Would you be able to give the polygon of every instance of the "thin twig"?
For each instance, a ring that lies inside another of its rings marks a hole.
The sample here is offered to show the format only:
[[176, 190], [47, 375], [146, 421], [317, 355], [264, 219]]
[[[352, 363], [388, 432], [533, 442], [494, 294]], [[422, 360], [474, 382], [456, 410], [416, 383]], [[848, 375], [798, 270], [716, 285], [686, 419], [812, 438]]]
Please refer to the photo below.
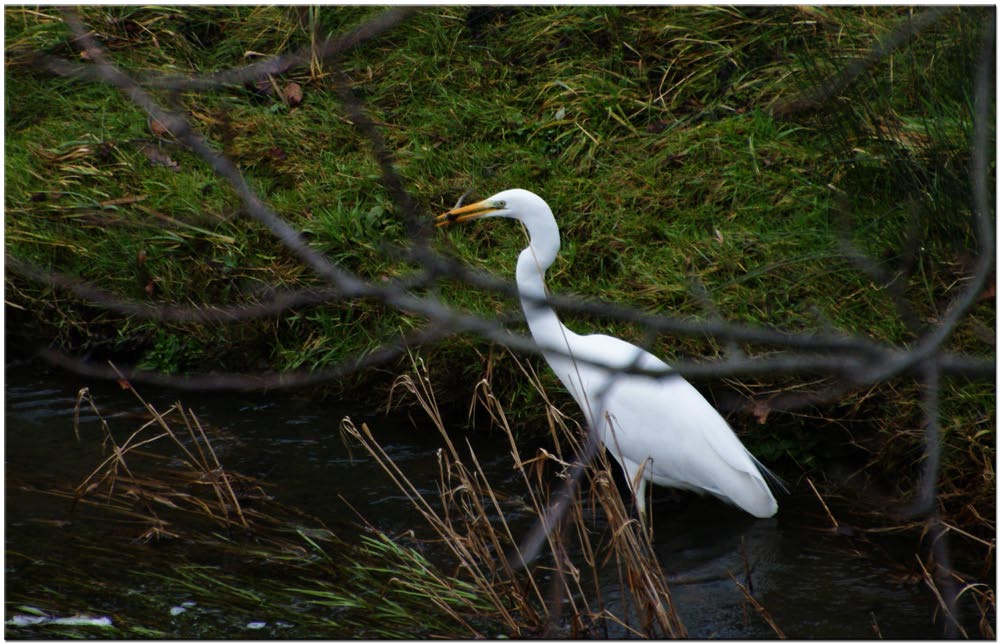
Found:
[[[144, 72], [138, 76], [138, 81], [151, 87], [181, 91], [212, 91], [227, 86], [239, 86], [280, 75], [298, 67], [310, 65], [316, 59], [327, 60], [332, 59], [362, 45], [375, 38], [392, 30], [419, 11], [418, 7], [404, 6], [390, 9], [366, 21], [354, 29], [337, 36], [330, 36], [317, 46], [314, 42], [294, 52], [271, 57], [246, 65], [202, 75], [165, 74], [161, 72]], [[92, 66], [70, 61], [52, 56], [41, 55], [36, 57], [36, 62], [44, 66], [52, 73], [83, 80], [100, 80], [100, 72]]]
[[728, 577], [732, 580], [748, 602], [761, 617], [771, 628], [775, 634], [780, 639], [787, 639], [787, 636], [777, 624], [767, 609], [753, 596], [751, 592], [730, 573]]
[[807, 477], [806, 480], [809, 486], [821, 504], [829, 519], [833, 525], [833, 530], [839, 530], [840, 526], [824, 500], [816, 488], [811, 479]]
[[876, 45], [868, 55], [853, 61], [835, 77], [826, 79], [807, 91], [774, 107], [775, 114], [786, 117], [798, 112], [818, 108], [842, 91], [868, 69], [884, 60], [896, 49], [936, 22], [949, 11], [955, 10], [953, 7], [942, 6], [929, 9], [915, 16], [908, 17], [882, 41]]

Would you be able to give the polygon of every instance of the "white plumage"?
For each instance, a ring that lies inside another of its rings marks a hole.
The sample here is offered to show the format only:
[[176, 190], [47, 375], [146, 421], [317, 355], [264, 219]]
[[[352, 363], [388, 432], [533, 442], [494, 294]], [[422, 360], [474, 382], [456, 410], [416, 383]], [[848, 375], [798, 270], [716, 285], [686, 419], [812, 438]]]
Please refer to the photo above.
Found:
[[522, 221], [530, 237], [529, 246], [522, 251], [517, 262], [516, 278], [529, 331], [542, 350], [547, 362], [584, 412], [588, 422], [623, 469], [632, 486], [640, 513], [645, 511], [645, 488], [648, 483], [712, 494], [760, 518], [776, 514], [777, 504], [761, 473], [766, 471], [748, 451], [725, 421], [694, 387], [680, 377], [657, 378], [617, 371], [624, 368], [669, 369], [662, 360], [626, 341], [602, 334], [578, 335], [562, 325], [553, 309], [540, 299], [545, 299], [544, 273], [558, 255], [560, 244], [558, 228], [550, 208], [540, 197], [524, 189], [505, 190], [483, 201], [446, 212], [437, 218], [438, 226], [480, 217], [505, 217]]

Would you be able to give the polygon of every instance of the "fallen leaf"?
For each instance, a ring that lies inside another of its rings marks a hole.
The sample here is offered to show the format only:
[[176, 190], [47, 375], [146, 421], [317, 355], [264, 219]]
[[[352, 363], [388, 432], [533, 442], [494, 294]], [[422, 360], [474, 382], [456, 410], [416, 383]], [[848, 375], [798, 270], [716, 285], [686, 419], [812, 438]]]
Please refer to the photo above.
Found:
[[162, 138], [170, 136], [172, 134], [168, 128], [160, 121], [150, 117], [148, 120], [149, 127], [154, 136]]
[[140, 268], [146, 263], [147, 257], [147, 253], [144, 249], [140, 249], [137, 253], [137, 264]]
[[148, 295], [152, 296], [155, 290], [155, 280], [150, 279], [146, 285], [144, 289], [147, 294]]
[[271, 95], [274, 90], [272, 83], [267, 78], [254, 81], [247, 81], [244, 85], [245, 89], [251, 92], [255, 97], [262, 98]]
[[751, 408], [751, 413], [757, 420], [758, 424], [765, 424], [771, 410], [770, 406], [767, 402], [761, 401], [754, 401]]
[[132, 196], [106, 200], [99, 203], [102, 208], [106, 208], [123, 205], [127, 205], [145, 200], [147, 195], [138, 195], [136, 196]]
[[662, 132], [668, 125], [667, 121], [661, 119], [646, 125], [646, 131], [654, 134]]
[[175, 161], [167, 154], [154, 145], [143, 145], [139, 149], [153, 165], [161, 165], [170, 168], [176, 172], [180, 172], [179, 163]]
[[302, 103], [303, 99], [303, 93], [302, 88], [297, 82], [289, 82], [284, 89], [284, 98], [289, 107], [296, 107]]

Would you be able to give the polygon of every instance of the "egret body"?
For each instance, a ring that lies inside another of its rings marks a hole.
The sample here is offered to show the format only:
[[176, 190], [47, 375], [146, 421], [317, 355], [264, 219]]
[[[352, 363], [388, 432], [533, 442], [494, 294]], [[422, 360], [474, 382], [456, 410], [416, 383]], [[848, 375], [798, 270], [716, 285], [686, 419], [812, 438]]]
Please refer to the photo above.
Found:
[[530, 236], [529, 246], [520, 253], [516, 268], [516, 280], [524, 313], [530, 332], [552, 369], [583, 411], [588, 423], [622, 468], [631, 485], [640, 514], [645, 512], [645, 490], [648, 483], [712, 494], [760, 518], [776, 514], [777, 504], [762, 475], [765, 470], [743, 445], [726, 422], [694, 387], [679, 376], [661, 378], [619, 372], [628, 368], [667, 370], [666, 363], [643, 349], [615, 337], [600, 334], [578, 335], [563, 325], [547, 301], [544, 275], [560, 251], [559, 229], [549, 206], [534, 193], [520, 189], [506, 190], [482, 201], [448, 211], [436, 218], [439, 226], [481, 217], [504, 217], [521, 221]]

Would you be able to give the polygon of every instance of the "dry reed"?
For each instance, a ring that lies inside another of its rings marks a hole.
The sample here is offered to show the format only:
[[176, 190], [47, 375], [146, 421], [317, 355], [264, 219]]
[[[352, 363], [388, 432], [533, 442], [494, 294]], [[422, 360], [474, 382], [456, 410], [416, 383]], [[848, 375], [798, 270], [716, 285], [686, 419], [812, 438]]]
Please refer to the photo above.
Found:
[[[122, 440], [116, 439], [87, 387], [78, 392], [74, 415], [74, 430], [79, 441], [79, 416], [85, 405], [101, 424], [104, 446], [109, 453], [75, 489], [73, 504], [97, 504], [145, 524], [146, 528], [139, 538], [145, 540], [180, 537], [176, 525], [192, 520], [206, 519], [217, 527], [247, 531], [251, 529], [251, 521], [240, 500], [269, 498], [258, 481], [223, 468], [196, 414], [178, 402], [161, 412], [145, 400], [123, 377], [119, 382], [143, 407], [149, 419]], [[150, 449], [155, 444], [167, 442], [173, 447], [174, 455], [169, 455]], [[186, 517], [180, 523], [168, 517]], [[182, 426], [181, 431], [176, 431], [172, 424]]]
[[[437, 483], [437, 498], [428, 498], [388, 455], [365, 423], [358, 427], [348, 417], [342, 421], [343, 429], [361, 444], [403, 492], [457, 563], [456, 577], [471, 584], [512, 636], [608, 636], [610, 628], [628, 636], [685, 637], [685, 627], [675, 610], [665, 576], [650, 542], [650, 530], [634, 517], [619, 492], [603, 452], [590, 464], [579, 462], [581, 428], [572, 424], [549, 403], [547, 415], [554, 446], [552, 452], [540, 448], [533, 456], [522, 455], [506, 415], [486, 379], [476, 386], [476, 407], [485, 410], [508, 442], [513, 467], [521, 483], [520, 495], [534, 521], [543, 522], [547, 547], [545, 555], [530, 563], [523, 559], [517, 529], [508, 518], [516, 509], [490, 483], [469, 441], [460, 449], [446, 430], [424, 363], [417, 358], [412, 373], [399, 376], [392, 393], [405, 392], [418, 402], [440, 434], [445, 446], [439, 451], [440, 477]], [[576, 468], [584, 469], [563, 517], [551, 521], [552, 487], [573, 476]], [[521, 370], [545, 398], [534, 373], [522, 364]], [[609, 591], [608, 573], [617, 580], [617, 590]], [[621, 604], [613, 607], [604, 594], [611, 592]]]

